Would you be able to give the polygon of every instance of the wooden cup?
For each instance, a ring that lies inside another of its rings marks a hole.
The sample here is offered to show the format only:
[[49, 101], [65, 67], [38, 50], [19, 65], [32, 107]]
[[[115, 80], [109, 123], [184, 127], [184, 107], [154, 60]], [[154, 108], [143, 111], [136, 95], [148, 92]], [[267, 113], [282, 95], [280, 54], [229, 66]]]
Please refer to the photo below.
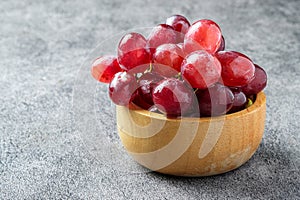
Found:
[[266, 107], [266, 98], [264, 92], [259, 92], [253, 105], [248, 108], [238, 112], [222, 116], [209, 118], [188, 118], [168, 119], [164, 115], [143, 110], [134, 106], [130, 107], [117, 106], [116, 110], [117, 114], [117, 126], [120, 138], [124, 146], [130, 155], [140, 164], [151, 170], [166, 174], [181, 176], [206, 176], [224, 173], [237, 168], [250, 159], [257, 149], [261, 141], [264, 130]]

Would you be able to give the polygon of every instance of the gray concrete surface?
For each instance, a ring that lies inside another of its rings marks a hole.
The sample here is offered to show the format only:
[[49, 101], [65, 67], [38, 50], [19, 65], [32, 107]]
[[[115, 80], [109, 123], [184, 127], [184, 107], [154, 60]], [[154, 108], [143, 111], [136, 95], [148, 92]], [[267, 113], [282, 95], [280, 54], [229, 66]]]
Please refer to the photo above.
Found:
[[[299, 173], [300, 159], [300, 122], [300, 2], [296, 0], [282, 1], [278, 0], [204, 1], [111, 1], [81, 0], [63, 1], [16, 1], [0, 0], [0, 7], [0, 167], [0, 199], [300, 199], [300, 177]], [[123, 150], [116, 133], [114, 107], [107, 98], [106, 86], [93, 81], [89, 74], [91, 60], [110, 49], [111, 39], [107, 42], [101, 43], [111, 36], [133, 28], [150, 27], [163, 22], [165, 18], [176, 13], [183, 14], [191, 20], [206, 18], [215, 20], [221, 27], [227, 43], [227, 48], [243, 52], [266, 69], [270, 81], [265, 91], [267, 95], [267, 115], [265, 131], [262, 143], [252, 159], [237, 170], [221, 175], [202, 178], [183, 178], [166, 176], [151, 172], [135, 164]]]

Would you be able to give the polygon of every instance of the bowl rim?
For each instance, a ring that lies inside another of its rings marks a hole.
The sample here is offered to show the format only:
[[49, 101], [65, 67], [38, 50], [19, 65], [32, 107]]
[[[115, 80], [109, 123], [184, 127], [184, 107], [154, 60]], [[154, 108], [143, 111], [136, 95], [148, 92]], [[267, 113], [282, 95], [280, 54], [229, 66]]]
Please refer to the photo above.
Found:
[[199, 117], [201, 118], [193, 117], [185, 117], [171, 118], [167, 118], [166, 115], [149, 111], [141, 108], [134, 104], [130, 104], [128, 108], [129, 108], [129, 110], [143, 116], [148, 117], [159, 120], [178, 122], [181, 121], [187, 121], [194, 122], [192, 121], [203, 122], [220, 121], [226, 119], [234, 118], [250, 114], [261, 107], [266, 103], [266, 97], [265, 93], [262, 91], [256, 95], [256, 98], [252, 105], [240, 111], [232, 113], [214, 117]]

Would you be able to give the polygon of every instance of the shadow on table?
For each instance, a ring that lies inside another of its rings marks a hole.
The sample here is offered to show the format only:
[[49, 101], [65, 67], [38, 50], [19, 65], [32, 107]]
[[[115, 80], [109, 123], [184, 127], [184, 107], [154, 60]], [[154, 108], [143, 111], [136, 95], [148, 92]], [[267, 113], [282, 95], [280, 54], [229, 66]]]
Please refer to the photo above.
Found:
[[223, 174], [205, 177], [179, 177], [161, 174], [155, 172], [151, 172], [150, 175], [160, 179], [166, 180], [170, 184], [176, 187], [179, 185], [188, 191], [194, 194], [199, 198], [200, 193], [222, 194], [224, 196], [235, 198], [262, 198], [267, 199], [272, 198], [287, 198], [291, 199], [299, 197], [300, 186], [299, 165], [289, 155], [293, 152], [284, 151], [283, 149], [279, 149], [270, 144], [262, 144], [258, 150], [249, 161], [237, 169]]

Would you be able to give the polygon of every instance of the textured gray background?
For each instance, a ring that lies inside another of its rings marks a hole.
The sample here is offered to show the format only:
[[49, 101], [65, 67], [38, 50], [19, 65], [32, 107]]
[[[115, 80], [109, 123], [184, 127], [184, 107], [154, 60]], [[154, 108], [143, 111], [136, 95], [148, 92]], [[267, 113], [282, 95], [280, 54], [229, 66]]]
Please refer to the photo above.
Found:
[[[299, 173], [300, 157], [300, 122], [300, 0], [272, 0], [198, 1], [164, 1], [160, 0], [142, 1], [98, 1], [94, 0], [46, 1], [18, 1], [0, 0], [0, 178], [0, 199], [142, 199], [300, 199], [300, 177]], [[150, 27], [163, 22], [165, 18], [176, 13], [183, 14], [192, 21], [203, 18], [214, 19], [221, 27], [227, 43], [227, 48], [243, 52], [248, 55], [257, 63], [266, 69], [269, 77], [269, 83], [265, 91], [267, 95], [267, 117], [264, 138], [258, 150], [251, 160], [237, 170], [219, 176], [200, 178], [181, 178], [160, 175], [143, 169], [130, 160], [122, 148], [116, 133], [114, 107], [110, 102], [106, 93], [106, 86], [94, 82], [89, 75], [89, 65], [92, 59], [106, 51], [107, 45], [100, 43], [113, 35], [132, 28]]]

